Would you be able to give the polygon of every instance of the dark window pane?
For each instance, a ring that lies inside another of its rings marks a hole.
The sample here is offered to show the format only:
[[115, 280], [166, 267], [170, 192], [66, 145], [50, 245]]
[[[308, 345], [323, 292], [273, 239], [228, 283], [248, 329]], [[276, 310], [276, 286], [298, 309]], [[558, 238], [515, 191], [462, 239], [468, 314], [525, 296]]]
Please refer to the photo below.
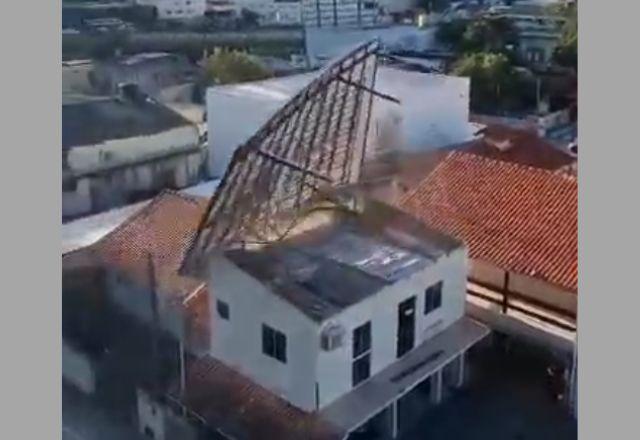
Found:
[[353, 330], [353, 358], [357, 357], [363, 353], [367, 352], [371, 347], [371, 324], [372, 323], [368, 322]]
[[366, 354], [357, 360], [353, 362], [352, 369], [352, 385], [355, 386], [370, 377], [370, 354]]
[[263, 353], [268, 356], [272, 357], [281, 361], [281, 362], [286, 363], [287, 356], [286, 355], [286, 337], [283, 333], [273, 329], [268, 326], [263, 324], [262, 329], [262, 337]]
[[425, 290], [425, 303], [424, 314], [427, 314], [441, 306], [442, 298], [442, 282], [439, 282]]
[[283, 333], [275, 332], [275, 358], [285, 363], [286, 363], [286, 337]]
[[222, 301], [218, 300], [216, 306], [218, 314], [222, 319], [228, 320], [229, 318], [229, 308], [228, 304]]
[[267, 326], [263, 324], [262, 331], [262, 337], [263, 353], [269, 356], [273, 357], [275, 352], [274, 341], [274, 337], [273, 330]]

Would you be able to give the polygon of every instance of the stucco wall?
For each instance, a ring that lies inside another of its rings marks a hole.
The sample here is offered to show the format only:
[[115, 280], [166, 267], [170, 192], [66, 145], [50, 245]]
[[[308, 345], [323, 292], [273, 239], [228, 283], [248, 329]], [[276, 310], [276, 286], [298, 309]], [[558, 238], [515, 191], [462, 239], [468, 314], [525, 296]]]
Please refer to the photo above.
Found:
[[[352, 389], [352, 338], [354, 329], [370, 320], [372, 328], [371, 375], [373, 376], [396, 360], [397, 347], [398, 306], [403, 300], [416, 295], [416, 322], [415, 347], [438, 333], [463, 316], [464, 311], [467, 265], [465, 249], [459, 249], [424, 270], [385, 289], [378, 294], [345, 310], [331, 321], [342, 325], [346, 330], [343, 346], [332, 351], [319, 351], [318, 370], [318, 381], [321, 406], [325, 406]], [[443, 281], [442, 307], [424, 316], [425, 290], [439, 281]], [[318, 335], [316, 347], [320, 340]]]
[[113, 139], [94, 145], [72, 147], [67, 155], [68, 164], [70, 169], [76, 172], [82, 172], [92, 170], [98, 170], [102, 168], [139, 161], [147, 157], [151, 157], [191, 147], [198, 144], [198, 131], [196, 127], [189, 125], [167, 130], [153, 135], [132, 137], [123, 139]]
[[[211, 354], [275, 393], [283, 396], [294, 405], [307, 410], [315, 410], [315, 377], [317, 352], [319, 345], [318, 326], [291, 305], [267, 290], [261, 283], [249, 276], [223, 257], [212, 257], [209, 267], [209, 291], [216, 294], [210, 298], [211, 328]], [[286, 334], [286, 364], [262, 353], [262, 323]], [[229, 304], [230, 318], [227, 322], [219, 317], [216, 308], [216, 298]]]
[[62, 377], [85, 393], [90, 394], [95, 391], [95, 374], [94, 367], [88, 356], [74, 349], [66, 343], [63, 338], [62, 343]]
[[136, 193], [158, 192], [165, 188], [172, 187], [178, 189], [184, 188], [198, 183], [206, 172], [207, 150], [201, 149], [192, 152], [168, 157], [153, 161], [134, 164], [78, 179], [75, 191], [63, 191], [62, 209], [63, 217], [71, 217], [93, 213], [134, 202]]
[[75, 190], [71, 191], [65, 191], [63, 188], [62, 195], [62, 212], [64, 217], [69, 217], [81, 215], [90, 212], [92, 205], [91, 201], [90, 180], [88, 177], [77, 181]]
[[[284, 397], [295, 405], [307, 410], [316, 410], [316, 381], [318, 388], [318, 402], [321, 408], [352, 389], [352, 330], [370, 319], [372, 323], [372, 344], [371, 375], [375, 374], [396, 360], [397, 305], [410, 296], [416, 295], [416, 346], [445, 328], [463, 315], [464, 309], [466, 277], [466, 251], [461, 249], [442, 259], [432, 266], [387, 288], [366, 300], [351, 307], [321, 325], [312, 321], [291, 305], [269, 291], [259, 282], [246, 274], [223, 257], [213, 257], [209, 267], [210, 292], [215, 292], [216, 297], [230, 305], [230, 321], [219, 318], [216, 308], [216, 298], [211, 297], [212, 335], [211, 354]], [[287, 338], [287, 364], [282, 363], [262, 353], [261, 327], [264, 323], [284, 333]], [[342, 347], [329, 352], [320, 350], [321, 328], [331, 323], [339, 323], [346, 329]], [[424, 316], [424, 290], [440, 280], [444, 280], [442, 308]]]

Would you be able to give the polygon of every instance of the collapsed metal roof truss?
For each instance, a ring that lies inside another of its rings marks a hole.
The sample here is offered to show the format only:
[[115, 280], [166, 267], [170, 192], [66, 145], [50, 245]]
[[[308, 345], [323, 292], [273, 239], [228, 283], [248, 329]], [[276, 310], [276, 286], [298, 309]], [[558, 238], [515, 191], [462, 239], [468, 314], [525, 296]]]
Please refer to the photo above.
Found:
[[313, 193], [322, 185], [339, 186], [357, 181], [365, 154], [373, 97], [396, 100], [374, 90], [379, 42], [371, 41], [358, 47], [323, 71], [317, 78], [295, 96], [243, 145], [237, 149], [216, 192], [213, 196], [199, 226], [195, 245], [205, 250], [212, 246], [228, 248], [250, 242], [271, 241], [283, 236], [292, 225], [282, 224], [282, 213], [298, 213]]

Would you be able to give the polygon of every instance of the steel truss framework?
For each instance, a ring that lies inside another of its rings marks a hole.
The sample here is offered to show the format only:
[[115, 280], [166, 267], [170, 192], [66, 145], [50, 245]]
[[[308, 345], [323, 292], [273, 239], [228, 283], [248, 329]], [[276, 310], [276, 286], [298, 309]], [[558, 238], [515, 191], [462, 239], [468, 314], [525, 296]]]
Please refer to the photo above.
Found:
[[[322, 71], [318, 77], [296, 95], [242, 146], [237, 149], [216, 192], [211, 199], [199, 226], [193, 250], [206, 251], [212, 247], [225, 248], [241, 246], [247, 243], [273, 241], [284, 236], [313, 193], [323, 185], [337, 186], [357, 182], [365, 155], [368, 130], [374, 96], [399, 102], [393, 98], [374, 90], [380, 45], [376, 39], [361, 45]], [[288, 223], [281, 220], [286, 212]]]

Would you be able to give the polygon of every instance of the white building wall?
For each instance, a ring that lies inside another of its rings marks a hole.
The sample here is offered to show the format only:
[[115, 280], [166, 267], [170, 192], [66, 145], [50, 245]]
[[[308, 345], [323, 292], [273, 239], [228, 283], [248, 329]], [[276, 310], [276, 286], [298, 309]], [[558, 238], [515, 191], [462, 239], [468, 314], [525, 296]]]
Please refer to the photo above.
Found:
[[[372, 343], [371, 376], [396, 361], [397, 309], [399, 302], [416, 295], [416, 325], [415, 346], [432, 337], [460, 318], [464, 311], [466, 272], [466, 250], [460, 248], [423, 271], [384, 290], [362, 302], [349, 308], [321, 325], [311, 320], [287, 302], [268, 290], [265, 286], [242, 271], [223, 257], [214, 257], [209, 264], [209, 291], [213, 294], [210, 300], [211, 313], [212, 355], [305, 410], [315, 410], [317, 405], [323, 407], [352, 389], [352, 330], [367, 321], [372, 321]], [[263, 322], [287, 336], [287, 364], [262, 354], [262, 326]], [[347, 330], [341, 347], [329, 352], [320, 350], [322, 326], [337, 322]], [[441, 308], [424, 316], [424, 290], [440, 280], [444, 281]], [[229, 321], [219, 318], [216, 307], [217, 298], [229, 305], [230, 317]]]
[[198, 129], [194, 126], [189, 125], [171, 129], [152, 135], [108, 140], [96, 145], [78, 146], [72, 147], [69, 152], [67, 158], [70, 169], [74, 171], [86, 171], [102, 167], [137, 161], [141, 159], [191, 147], [198, 144]]
[[[249, 276], [223, 257], [213, 257], [209, 266], [209, 281], [211, 324], [211, 355], [297, 406], [308, 411], [315, 410], [315, 379], [317, 354], [319, 346], [319, 326], [287, 302], [269, 291], [263, 284]], [[286, 335], [286, 364], [262, 353], [262, 327], [263, 323]], [[229, 321], [223, 320], [218, 315], [216, 304], [217, 298], [229, 304]]]
[[[416, 317], [415, 347], [440, 332], [463, 316], [464, 312], [467, 265], [466, 250], [462, 248], [455, 251], [424, 270], [381, 291], [376, 295], [345, 310], [329, 322], [341, 324], [346, 330], [344, 341], [341, 347], [332, 351], [320, 351], [318, 362], [318, 385], [321, 408], [325, 406], [352, 389], [352, 366], [353, 360], [352, 345], [353, 330], [366, 322], [371, 320], [371, 377], [396, 361], [397, 347], [398, 305], [412, 296], [416, 296]], [[442, 307], [424, 316], [425, 289], [439, 281], [443, 281]]]
[[63, 216], [71, 217], [81, 215], [90, 212], [92, 208], [91, 194], [90, 189], [91, 184], [89, 178], [78, 179], [75, 190], [65, 191], [63, 188], [62, 195], [62, 204]]
[[136, 0], [136, 4], [155, 6], [157, 9], [159, 19], [186, 19], [198, 17], [204, 15], [206, 8], [206, 0]]
[[[469, 79], [457, 77], [409, 72], [381, 66], [378, 71], [376, 90], [400, 98], [401, 105], [375, 98], [369, 136], [369, 148], [382, 149], [399, 149], [407, 151], [418, 151], [437, 148], [451, 144], [472, 140], [474, 129], [469, 122]], [[287, 77], [236, 85], [211, 87], [207, 91], [207, 112], [209, 148], [209, 163], [212, 177], [218, 178], [223, 175], [235, 149], [243, 143], [265, 123], [271, 115], [284, 105], [296, 93], [314, 79], [315, 74], [301, 74]]]
[[91, 361], [87, 356], [68, 345], [63, 338], [62, 345], [62, 377], [75, 386], [83, 392], [91, 395], [95, 390], [95, 375], [94, 368]]
[[379, 10], [379, 5], [377, 0], [302, 0], [303, 4], [303, 17], [304, 25], [310, 27], [369, 27], [374, 25], [378, 22]]

